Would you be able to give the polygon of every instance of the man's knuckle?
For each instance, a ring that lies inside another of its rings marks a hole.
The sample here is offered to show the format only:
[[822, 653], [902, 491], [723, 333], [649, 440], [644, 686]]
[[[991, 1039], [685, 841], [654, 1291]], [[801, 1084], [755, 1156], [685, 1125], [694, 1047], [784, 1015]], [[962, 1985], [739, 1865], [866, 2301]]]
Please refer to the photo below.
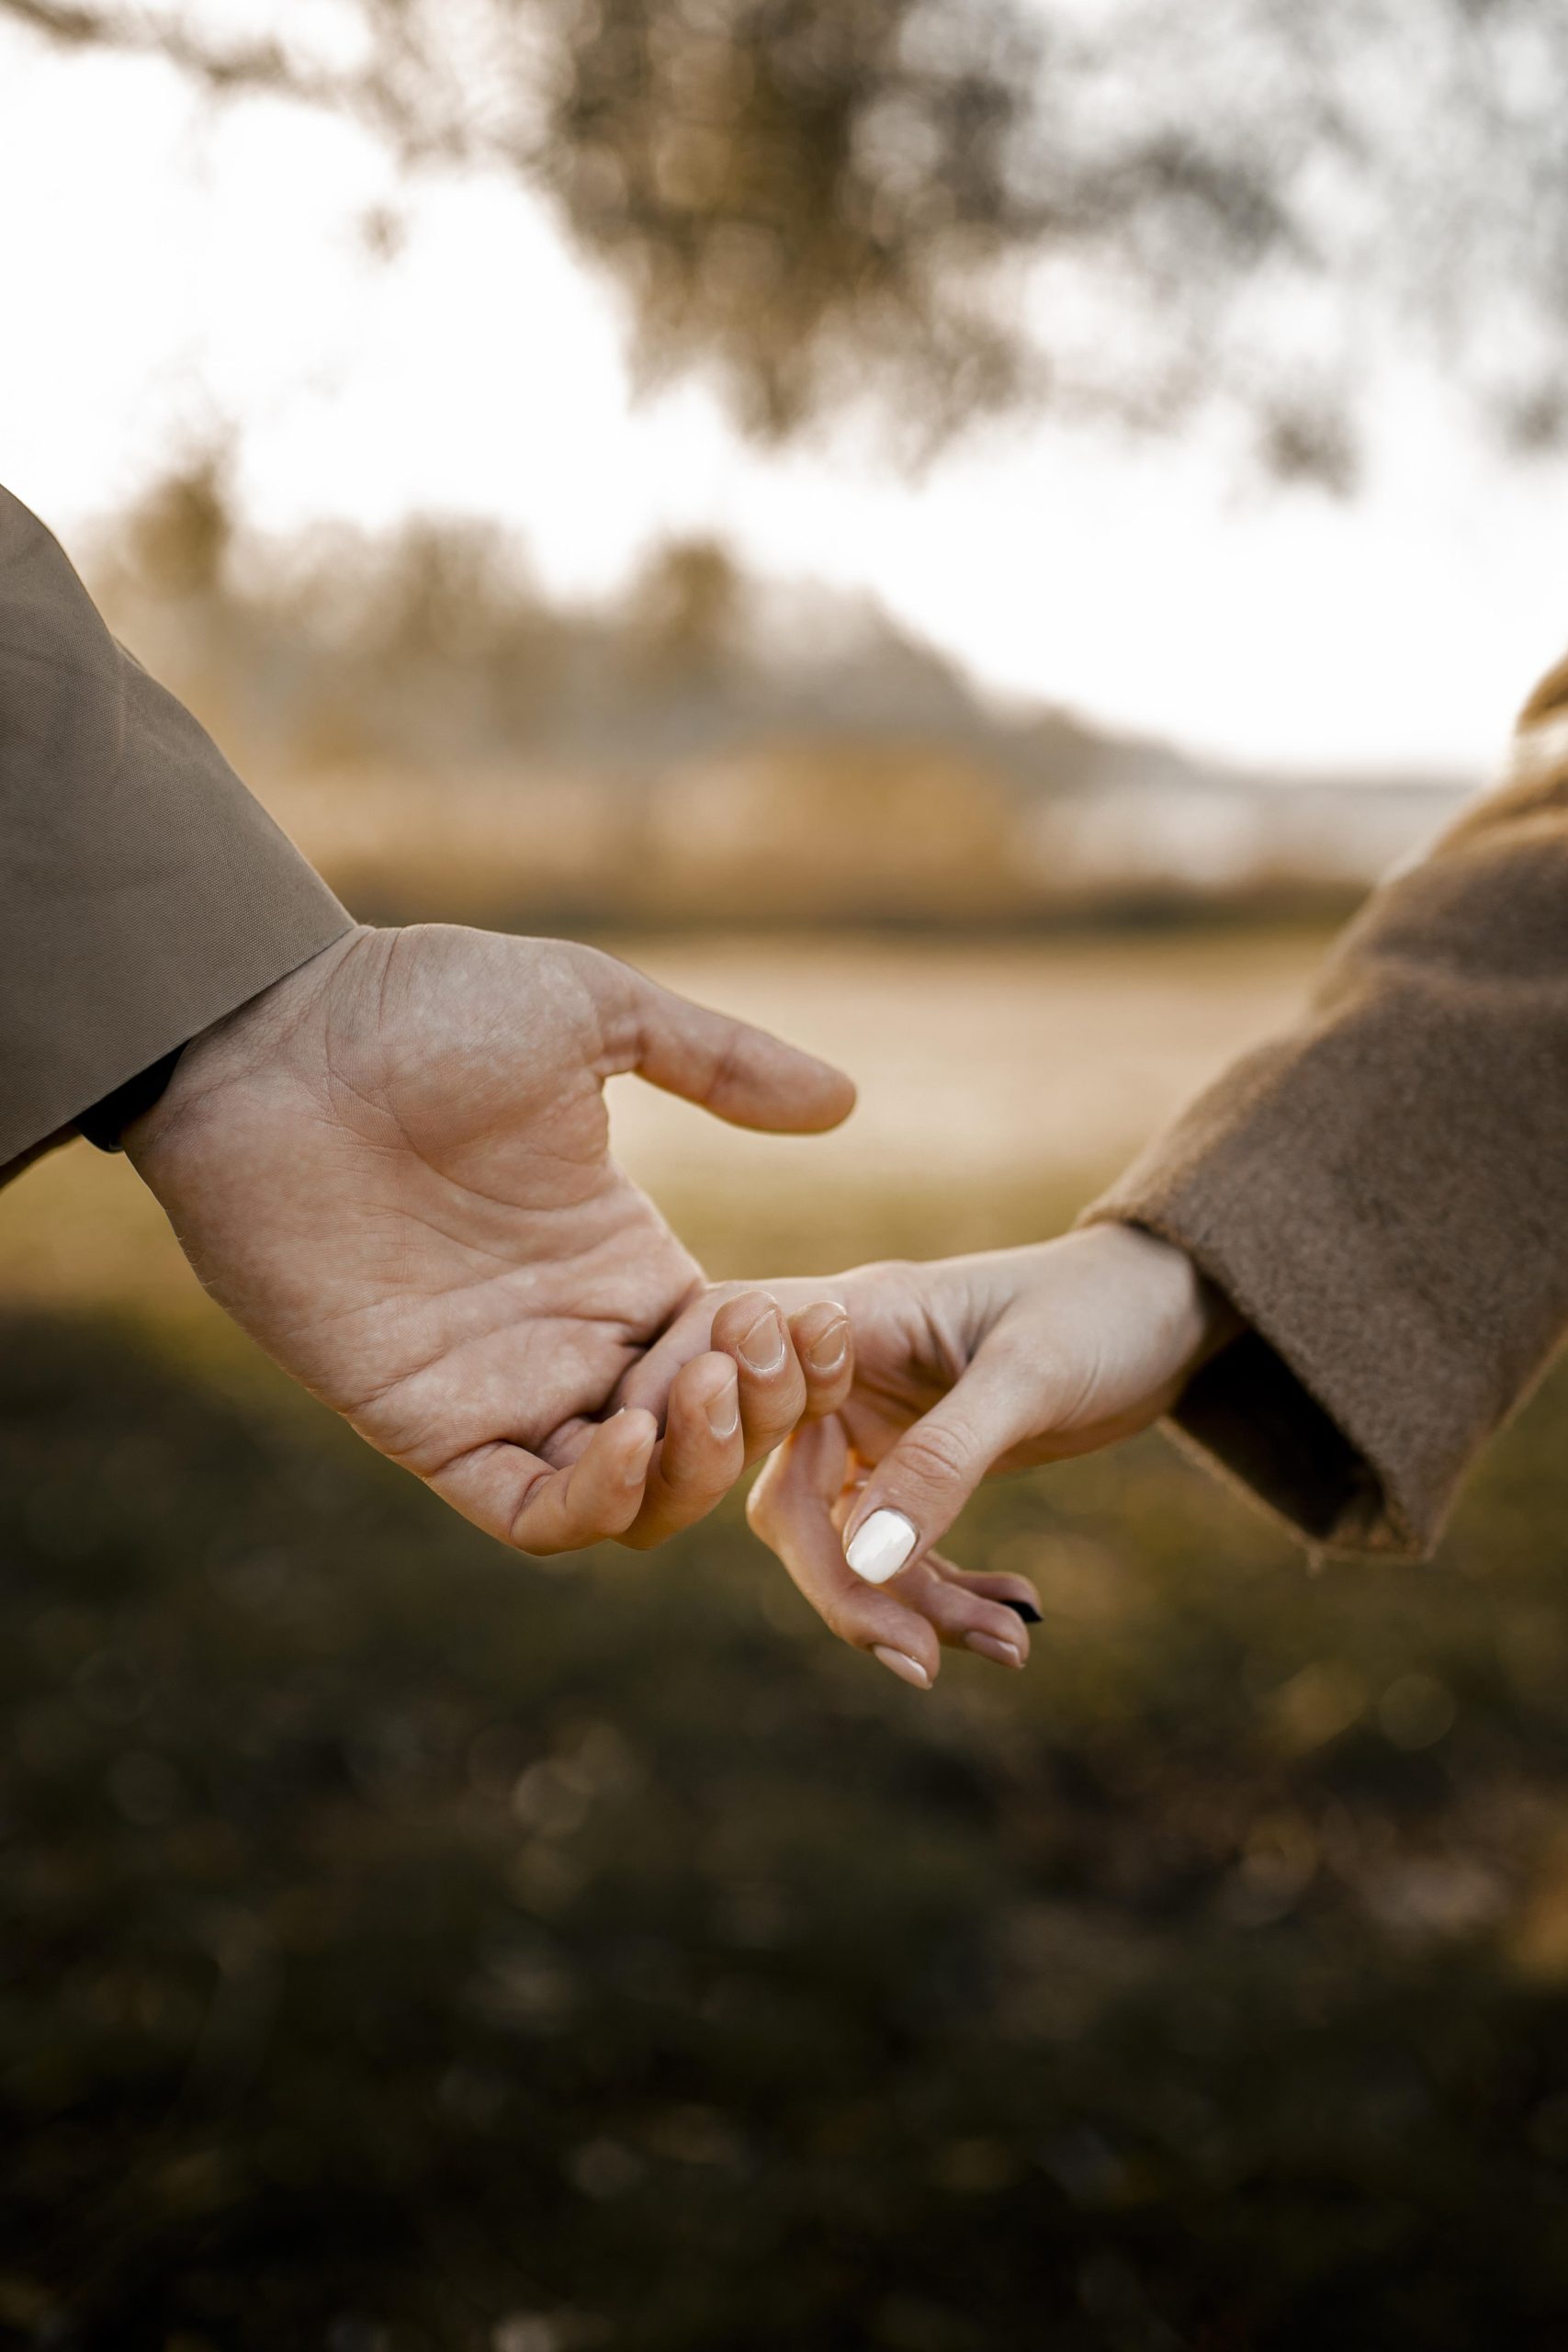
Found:
[[524, 1531], [520, 1532], [514, 1529], [510, 1538], [511, 1547], [524, 1555], [541, 1558], [551, 1556], [568, 1546], [559, 1537], [538, 1531]]

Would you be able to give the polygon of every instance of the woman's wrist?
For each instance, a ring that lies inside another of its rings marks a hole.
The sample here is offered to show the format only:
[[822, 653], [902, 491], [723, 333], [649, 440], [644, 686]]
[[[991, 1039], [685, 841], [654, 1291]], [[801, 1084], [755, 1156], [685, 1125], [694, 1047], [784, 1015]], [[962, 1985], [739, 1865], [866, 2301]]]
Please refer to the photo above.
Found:
[[1188, 1378], [1240, 1334], [1246, 1325], [1228, 1298], [1181, 1246], [1141, 1226], [1109, 1220], [1082, 1228], [1085, 1237], [1105, 1236], [1105, 1247], [1115, 1253], [1159, 1322], [1166, 1340], [1164, 1353], [1173, 1374]]

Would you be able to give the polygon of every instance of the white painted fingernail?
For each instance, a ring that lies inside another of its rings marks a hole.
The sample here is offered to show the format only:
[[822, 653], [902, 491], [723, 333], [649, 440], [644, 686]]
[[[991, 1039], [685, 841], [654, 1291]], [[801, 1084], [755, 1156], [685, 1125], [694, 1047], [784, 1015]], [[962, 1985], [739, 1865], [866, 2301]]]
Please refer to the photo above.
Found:
[[911, 1555], [919, 1538], [915, 1527], [902, 1513], [889, 1508], [874, 1510], [847, 1544], [845, 1557], [850, 1567], [864, 1580], [876, 1586], [886, 1582], [901, 1569]]
[[931, 1679], [925, 1668], [916, 1658], [889, 1645], [874, 1645], [873, 1655], [899, 1679], [918, 1689], [928, 1690], [931, 1687]]

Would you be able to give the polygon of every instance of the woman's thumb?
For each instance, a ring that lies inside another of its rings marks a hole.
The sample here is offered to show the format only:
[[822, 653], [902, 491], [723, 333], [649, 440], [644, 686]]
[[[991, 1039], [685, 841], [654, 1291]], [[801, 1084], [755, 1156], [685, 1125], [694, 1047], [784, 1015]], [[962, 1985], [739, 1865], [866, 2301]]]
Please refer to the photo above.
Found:
[[872, 1472], [845, 1529], [844, 1549], [849, 1566], [866, 1581], [880, 1585], [909, 1566], [940, 1540], [994, 1463], [1026, 1434], [1017, 1382], [1000, 1363], [988, 1367], [981, 1358], [932, 1409], [910, 1427]]

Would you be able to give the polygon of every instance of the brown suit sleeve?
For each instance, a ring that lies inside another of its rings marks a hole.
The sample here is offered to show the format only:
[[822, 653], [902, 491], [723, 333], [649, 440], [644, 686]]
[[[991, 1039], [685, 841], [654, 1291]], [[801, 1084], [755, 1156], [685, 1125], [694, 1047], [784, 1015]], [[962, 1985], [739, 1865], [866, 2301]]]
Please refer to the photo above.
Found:
[[1337, 945], [1303, 1024], [1230, 1069], [1086, 1215], [1135, 1223], [1180, 1245], [1232, 1301], [1250, 1328], [1195, 1376], [1173, 1417], [1178, 1432], [1316, 1545], [1418, 1555], [1433, 1544], [1460, 1481], [1482, 1442], [1525, 1396], [1568, 1331], [1568, 663], [1537, 692], [1519, 724], [1512, 781], [1469, 810], [1421, 863], [1380, 888]]
[[55, 539], [21, 503], [0, 490], [0, 1172], [10, 1172], [103, 1097], [349, 930], [352, 919], [241, 784], [196, 720], [115, 642]]

